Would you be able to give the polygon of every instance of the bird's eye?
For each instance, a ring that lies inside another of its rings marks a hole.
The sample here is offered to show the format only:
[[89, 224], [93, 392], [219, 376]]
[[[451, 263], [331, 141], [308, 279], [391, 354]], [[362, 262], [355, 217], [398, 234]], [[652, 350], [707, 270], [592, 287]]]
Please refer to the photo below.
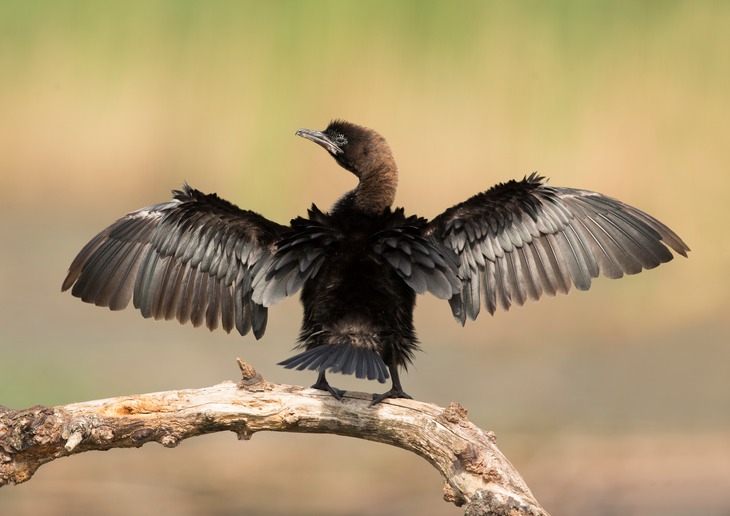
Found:
[[341, 146], [345, 145], [348, 143], [347, 139], [344, 135], [340, 134], [336, 134], [334, 140], [336, 145]]

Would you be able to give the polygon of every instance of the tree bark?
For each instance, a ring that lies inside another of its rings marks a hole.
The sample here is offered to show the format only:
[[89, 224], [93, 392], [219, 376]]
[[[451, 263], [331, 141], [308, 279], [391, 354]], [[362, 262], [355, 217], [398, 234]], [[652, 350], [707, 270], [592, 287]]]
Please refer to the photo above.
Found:
[[174, 447], [185, 438], [226, 430], [234, 431], [240, 439], [247, 440], [257, 431], [270, 431], [338, 434], [389, 444], [416, 453], [431, 463], [444, 477], [444, 500], [465, 507], [465, 514], [526, 515], [546, 515], [519, 474], [496, 447], [494, 434], [480, 429], [468, 421], [465, 408], [453, 402], [446, 408], [407, 399], [389, 400], [369, 408], [370, 395], [350, 392], [340, 401], [321, 391], [267, 382], [249, 365], [239, 359], [243, 380], [238, 383], [228, 381], [211, 387], [128, 396], [50, 407], [38, 406], [18, 411], [0, 407], [0, 486], [28, 481], [40, 466], [55, 459], [91, 450], [137, 447], [154, 440], [166, 447]]

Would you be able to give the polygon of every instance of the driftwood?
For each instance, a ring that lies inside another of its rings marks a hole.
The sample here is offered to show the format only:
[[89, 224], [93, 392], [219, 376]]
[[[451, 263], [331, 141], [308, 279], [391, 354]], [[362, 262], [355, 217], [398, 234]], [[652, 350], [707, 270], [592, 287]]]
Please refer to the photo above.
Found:
[[465, 507], [465, 514], [530, 515], [546, 515], [516, 470], [496, 447], [494, 434], [480, 429], [467, 420], [465, 408], [453, 402], [446, 408], [412, 400], [389, 400], [369, 408], [370, 395], [349, 392], [341, 402], [320, 391], [266, 382], [249, 364], [239, 360], [243, 379], [240, 383], [226, 382], [207, 388], [134, 395], [51, 407], [38, 406], [18, 411], [0, 407], [0, 486], [28, 481], [40, 466], [55, 459], [91, 450], [137, 447], [154, 440], [166, 447], [174, 447], [185, 438], [226, 430], [235, 432], [240, 439], [247, 440], [257, 431], [270, 431], [337, 434], [389, 444], [416, 453], [431, 463], [444, 477], [444, 500]]

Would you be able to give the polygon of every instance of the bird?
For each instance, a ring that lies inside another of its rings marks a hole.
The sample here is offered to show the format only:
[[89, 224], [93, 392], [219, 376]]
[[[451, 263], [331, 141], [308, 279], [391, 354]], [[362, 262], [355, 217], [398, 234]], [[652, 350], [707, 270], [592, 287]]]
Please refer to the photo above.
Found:
[[145, 318], [168, 319], [252, 335], [259, 340], [265, 333], [269, 308], [285, 298], [300, 293], [303, 315], [296, 354], [278, 363], [286, 368], [317, 372], [314, 387], [341, 399], [346, 392], [330, 385], [326, 373], [341, 373], [392, 385], [389, 391], [372, 395], [371, 407], [387, 399], [411, 398], [402, 388], [399, 373], [410, 365], [419, 349], [413, 318], [417, 295], [429, 294], [448, 302], [455, 321], [462, 325], [478, 316], [482, 307], [490, 314], [543, 297], [588, 289], [599, 274], [613, 279], [651, 269], [673, 259], [674, 253], [686, 257], [690, 248], [668, 227], [650, 215], [609, 196], [587, 190], [550, 186], [545, 178], [535, 173], [500, 183], [449, 208], [430, 220], [393, 207], [399, 172], [388, 142], [377, 131], [336, 118], [323, 130], [299, 129], [295, 134], [322, 147], [343, 168], [356, 176], [358, 185], [338, 199], [328, 212], [313, 204], [306, 214], [285, 225], [184, 184], [170, 200], [128, 213], [92, 238], [73, 260], [61, 288], [85, 302], [115, 310], [126, 308], [131, 300]]

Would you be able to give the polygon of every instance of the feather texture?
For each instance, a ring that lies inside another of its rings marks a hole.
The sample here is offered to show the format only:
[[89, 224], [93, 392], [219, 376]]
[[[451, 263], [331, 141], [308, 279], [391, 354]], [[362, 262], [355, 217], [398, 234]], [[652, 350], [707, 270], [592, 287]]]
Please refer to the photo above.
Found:
[[482, 298], [489, 313], [494, 313], [498, 306], [506, 310], [514, 304], [523, 305], [528, 298], [538, 300], [543, 294], [568, 293], [573, 284], [579, 290], [589, 290], [593, 278], [601, 274], [613, 279], [653, 268], [672, 259], [671, 250], [684, 256], [689, 249], [674, 232], [651, 216], [619, 201], [595, 192], [547, 186], [542, 177], [533, 174], [519, 182], [514, 180], [499, 185], [445, 211], [426, 226], [422, 234], [443, 240], [456, 254], [459, 261], [459, 277], [464, 284], [460, 296], [451, 302], [452, 311], [459, 323], [477, 317]]
[[195, 326], [204, 325], [213, 331], [220, 324], [227, 332], [235, 328], [244, 335], [253, 327], [257, 338], [262, 337], [266, 324], [266, 311], [252, 300], [252, 270], [259, 262], [266, 259], [285, 228], [253, 212], [242, 210], [214, 195], [206, 195], [185, 185], [182, 190], [173, 192], [174, 200], [131, 212], [98, 234], [85, 246], [72, 263], [61, 289], [72, 289], [72, 294], [87, 302], [117, 310], [125, 308], [131, 300], [144, 317], [159, 319], [177, 319], [182, 323], [190, 322]]

